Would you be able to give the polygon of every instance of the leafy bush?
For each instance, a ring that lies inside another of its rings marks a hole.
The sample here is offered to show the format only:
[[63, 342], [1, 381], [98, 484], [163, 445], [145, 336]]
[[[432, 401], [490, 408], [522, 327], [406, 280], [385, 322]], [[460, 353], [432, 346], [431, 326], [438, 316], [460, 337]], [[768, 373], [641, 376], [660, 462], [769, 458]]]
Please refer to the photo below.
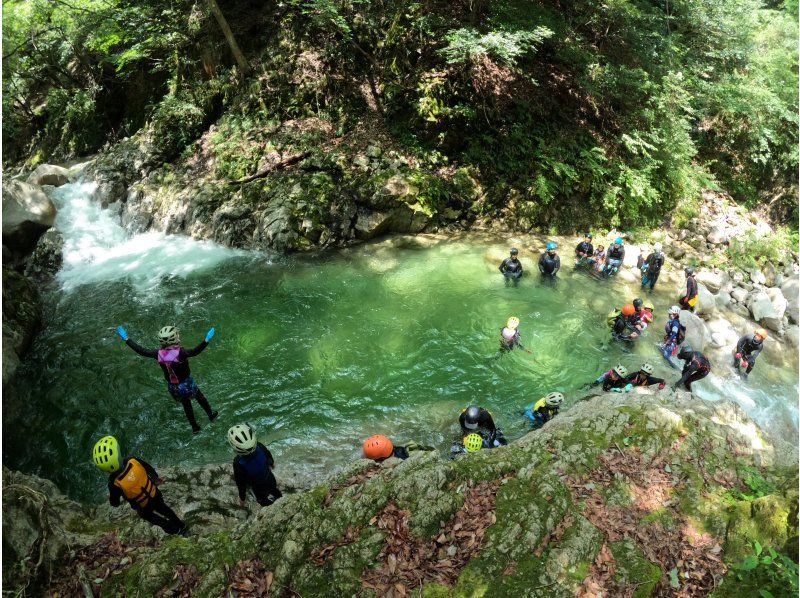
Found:
[[446, 36], [447, 45], [441, 51], [449, 64], [463, 64], [480, 55], [488, 56], [507, 66], [516, 66], [518, 59], [532, 50], [537, 45], [554, 33], [545, 27], [537, 27], [530, 31], [493, 31], [482, 34], [473, 28], [463, 28], [449, 32]]
[[778, 552], [770, 547], [765, 551], [757, 541], [753, 545], [753, 553], [747, 556], [740, 562], [733, 565], [719, 587], [710, 595], [714, 598], [720, 598], [746, 596], [752, 596], [760, 598], [795, 598], [800, 590], [798, 579], [799, 572], [797, 563], [786, 555]]
[[747, 269], [762, 265], [768, 261], [774, 264], [783, 259], [788, 251], [797, 251], [798, 245], [798, 231], [791, 231], [786, 227], [780, 227], [773, 234], [760, 235], [752, 231], [742, 238], [736, 238], [732, 239], [728, 248], [728, 257], [734, 265], [740, 268]]
[[151, 121], [153, 147], [161, 158], [166, 161], [170, 160], [178, 156], [189, 143], [195, 140], [202, 130], [205, 119], [205, 111], [192, 102], [170, 95], [163, 99], [154, 111]]

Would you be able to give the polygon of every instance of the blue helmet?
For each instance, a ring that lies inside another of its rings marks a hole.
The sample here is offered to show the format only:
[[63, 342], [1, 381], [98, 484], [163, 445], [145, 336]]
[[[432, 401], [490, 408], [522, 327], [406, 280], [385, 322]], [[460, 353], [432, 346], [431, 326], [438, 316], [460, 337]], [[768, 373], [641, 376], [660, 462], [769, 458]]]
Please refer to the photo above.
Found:
[[552, 241], [547, 243], [546, 248], [548, 250], [555, 249], [557, 248], [557, 244], [556, 243]]
[[623, 244], [623, 240], [621, 237], [617, 237], [614, 241], [614, 244], [620, 245]]

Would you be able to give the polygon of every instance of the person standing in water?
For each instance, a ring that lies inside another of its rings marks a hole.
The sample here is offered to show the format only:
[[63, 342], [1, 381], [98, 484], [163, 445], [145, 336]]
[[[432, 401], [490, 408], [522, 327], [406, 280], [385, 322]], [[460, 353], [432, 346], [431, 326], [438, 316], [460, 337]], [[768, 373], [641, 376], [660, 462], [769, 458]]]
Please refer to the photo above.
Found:
[[240, 506], [244, 506], [248, 487], [252, 488], [253, 492], [259, 505], [268, 506], [282, 496], [272, 471], [274, 467], [274, 459], [270, 451], [261, 443], [257, 441], [256, 433], [249, 424], [236, 424], [229, 429], [227, 435], [228, 441], [236, 454], [233, 460], [234, 479], [238, 490]]
[[538, 263], [539, 270], [542, 278], [547, 279], [554, 280], [561, 265], [560, 262], [560, 257], [556, 254], [557, 245], [555, 242], [551, 241], [546, 244], [546, 250], [541, 256]]
[[130, 338], [124, 327], [118, 325], [117, 332], [124, 342], [140, 356], [156, 359], [162, 369], [170, 395], [182, 405], [187, 419], [191, 425], [194, 434], [199, 433], [201, 429], [196, 420], [191, 401], [195, 398], [212, 422], [218, 417], [218, 411], [214, 411], [190, 374], [188, 359], [199, 355], [208, 345], [215, 333], [214, 326], [208, 331], [203, 341], [193, 349], [186, 349], [181, 346], [178, 329], [174, 326], [165, 326], [159, 331], [158, 336], [161, 349], [148, 349], [141, 346]]
[[691, 384], [707, 376], [712, 368], [709, 361], [700, 351], [694, 351], [688, 346], [683, 346], [677, 355], [679, 359], [684, 360], [684, 364], [681, 378], [675, 383], [674, 387], [677, 388], [682, 384], [687, 391], [691, 391]]
[[[747, 379], [754, 366], [756, 359], [762, 350], [764, 342], [769, 334], [764, 328], [757, 328], [754, 333], [742, 336], [737, 343], [734, 353], [733, 365], [743, 378]], [[743, 373], [739, 368], [747, 368]]]
[[520, 322], [518, 318], [512, 316], [509, 318], [505, 327], [501, 329], [500, 340], [500, 355], [511, 350], [517, 346], [527, 353], [532, 354], [532, 352], [521, 344], [520, 339], [520, 335], [518, 328]]
[[664, 255], [662, 252], [662, 243], [656, 242], [651, 253], [646, 258], [642, 272], [641, 287], [644, 288], [649, 284], [649, 290], [652, 292], [657, 281], [665, 261]]
[[523, 411], [523, 415], [531, 422], [531, 429], [536, 429], [540, 428], [558, 414], [561, 406], [564, 400], [564, 395], [559, 392], [551, 392]]
[[186, 525], [165, 502], [162, 494], [156, 485], [163, 482], [153, 467], [142, 459], [134, 457], [127, 457], [121, 460], [119, 443], [114, 436], [104, 436], [93, 447], [93, 461], [96, 467], [109, 475], [108, 479], [109, 501], [112, 507], [118, 507], [124, 497], [141, 518], [160, 527], [168, 534], [186, 534]]
[[507, 286], [511, 281], [516, 287], [523, 273], [523, 268], [518, 256], [518, 248], [512, 247], [510, 251], [510, 256], [502, 261], [499, 267], [501, 274], [502, 272]]

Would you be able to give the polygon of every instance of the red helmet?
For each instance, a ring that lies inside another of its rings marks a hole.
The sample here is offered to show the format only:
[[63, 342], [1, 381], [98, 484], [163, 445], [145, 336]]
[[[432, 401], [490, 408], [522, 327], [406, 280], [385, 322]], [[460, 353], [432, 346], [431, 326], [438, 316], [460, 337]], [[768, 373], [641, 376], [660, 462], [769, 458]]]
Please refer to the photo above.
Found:
[[371, 459], [384, 459], [392, 455], [393, 449], [393, 445], [389, 438], [383, 435], [374, 435], [363, 442], [363, 452], [365, 457]]
[[633, 305], [631, 304], [627, 304], [622, 307], [621, 311], [622, 315], [627, 316], [631, 316], [635, 314], [635, 309]]

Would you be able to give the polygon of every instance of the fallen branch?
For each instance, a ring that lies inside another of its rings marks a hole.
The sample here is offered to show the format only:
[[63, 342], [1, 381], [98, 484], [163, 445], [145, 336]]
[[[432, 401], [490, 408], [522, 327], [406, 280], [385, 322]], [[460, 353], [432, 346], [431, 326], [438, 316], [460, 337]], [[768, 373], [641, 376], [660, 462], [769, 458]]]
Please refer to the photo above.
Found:
[[253, 175], [237, 180], [228, 182], [230, 184], [245, 184], [266, 176], [274, 171], [282, 170], [299, 162], [309, 157], [313, 153], [310, 151], [306, 151], [292, 156], [291, 156], [279, 162], [269, 166], [263, 170]]

